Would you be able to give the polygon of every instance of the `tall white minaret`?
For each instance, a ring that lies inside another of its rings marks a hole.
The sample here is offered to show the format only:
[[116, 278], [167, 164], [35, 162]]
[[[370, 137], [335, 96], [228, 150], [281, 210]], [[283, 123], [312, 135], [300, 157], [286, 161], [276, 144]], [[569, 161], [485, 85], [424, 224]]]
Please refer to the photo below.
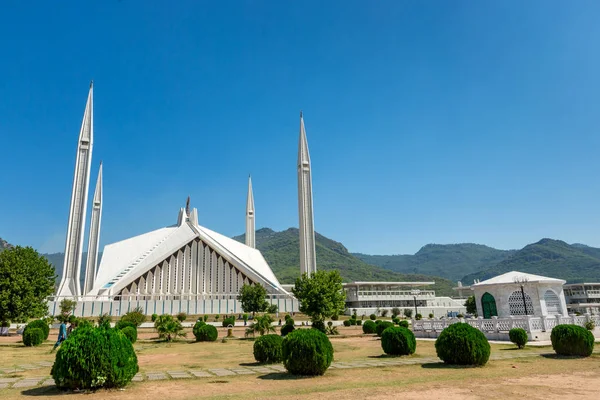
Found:
[[95, 189], [93, 201], [89, 235], [84, 287], [82, 294], [85, 295], [92, 290], [95, 281], [97, 270], [98, 253], [99, 245], [102, 210], [102, 201], [103, 197], [102, 190], [102, 162], [100, 164], [97, 181]]
[[85, 230], [86, 213], [93, 142], [93, 80], [90, 87], [79, 137], [77, 151], [68, 224], [65, 248], [65, 254], [62, 278], [56, 296], [76, 297], [81, 295], [80, 280], [84, 234]]
[[312, 190], [311, 166], [310, 159], [302, 112], [300, 114], [300, 128], [297, 169], [298, 169], [298, 194], [299, 216], [300, 267], [301, 273], [311, 275], [316, 272], [316, 259]]
[[251, 178], [249, 175], [248, 184], [247, 204], [246, 215], [246, 227], [245, 242], [247, 246], [254, 248], [256, 247], [255, 238], [255, 212]]

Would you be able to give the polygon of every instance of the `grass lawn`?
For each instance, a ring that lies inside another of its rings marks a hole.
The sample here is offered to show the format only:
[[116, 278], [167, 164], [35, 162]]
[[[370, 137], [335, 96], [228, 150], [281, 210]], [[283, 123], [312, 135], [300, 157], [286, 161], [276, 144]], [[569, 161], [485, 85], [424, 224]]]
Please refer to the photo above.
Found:
[[[331, 369], [322, 377], [300, 378], [281, 373], [219, 377], [199, 379], [155, 381], [133, 383], [124, 390], [98, 391], [85, 398], [103, 399], [156, 398], [162, 396], [171, 399], [218, 398], [333, 398], [337, 399], [388, 398], [500, 399], [517, 398], [539, 399], [592, 398], [600, 391], [600, 354], [584, 359], [570, 359], [536, 355], [527, 358], [492, 360], [483, 368], [452, 367], [436, 363], [352, 369]], [[253, 341], [248, 340], [232, 340], [225, 342], [195, 343], [190, 331], [188, 338], [171, 344], [154, 342], [151, 338], [157, 335], [151, 331], [141, 329], [140, 340], [135, 345], [141, 372], [176, 370], [221, 368], [230, 368], [255, 364], [252, 354]], [[361, 336], [361, 327], [340, 327], [340, 333], [346, 337], [332, 337], [336, 362], [375, 360], [383, 355], [379, 340], [371, 336]], [[0, 340], [0, 369], [40, 361], [53, 361], [54, 355], [49, 353], [52, 346], [50, 341], [40, 347], [26, 348], [19, 344]], [[0, 389], [0, 399], [9, 400], [33, 396], [53, 398], [64, 395], [54, 388], [37, 388], [28, 389]], [[418, 341], [416, 354], [412, 358], [435, 357], [434, 341]], [[512, 345], [492, 344], [492, 354], [511, 354], [519, 351]], [[50, 374], [48, 368], [0, 376], [40, 376]], [[526, 347], [526, 353], [552, 353], [551, 348]], [[243, 337], [243, 329], [236, 328], [234, 335]], [[225, 329], [219, 329], [220, 338], [225, 335]], [[63, 394], [70, 397], [82, 395]]]

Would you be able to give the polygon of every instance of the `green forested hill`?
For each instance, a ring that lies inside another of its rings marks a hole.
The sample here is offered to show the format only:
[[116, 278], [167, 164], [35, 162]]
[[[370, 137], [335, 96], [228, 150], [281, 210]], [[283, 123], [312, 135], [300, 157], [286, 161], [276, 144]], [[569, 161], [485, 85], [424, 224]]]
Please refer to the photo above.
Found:
[[[439, 295], [452, 295], [453, 283], [449, 280], [438, 277], [421, 274], [402, 274], [376, 266], [367, 264], [354, 256], [340, 243], [316, 233], [317, 268], [326, 270], [338, 269], [345, 282], [354, 281], [436, 281], [434, 288]], [[281, 283], [293, 283], [300, 273], [299, 248], [299, 230], [293, 227], [281, 232], [276, 232], [268, 228], [263, 228], [256, 231], [256, 246], [261, 252], [271, 267]], [[245, 235], [233, 237], [240, 242], [244, 242]]]
[[424, 245], [415, 255], [369, 255], [358, 253], [352, 254], [368, 264], [376, 265], [394, 271], [404, 273], [416, 273], [439, 276], [455, 281], [468, 274], [487, 269], [510, 257], [516, 251], [512, 250], [499, 250], [483, 245], [469, 243], [444, 245], [434, 244]]
[[474, 279], [484, 280], [503, 273], [514, 270], [557, 278], [564, 279], [571, 283], [590, 281], [596, 282], [600, 280], [600, 249], [578, 244], [569, 245], [563, 241], [550, 239], [543, 239], [538, 242], [526, 246], [507, 259], [487, 269], [475, 273], [469, 274], [462, 279], [463, 283], [467, 285], [472, 283]]

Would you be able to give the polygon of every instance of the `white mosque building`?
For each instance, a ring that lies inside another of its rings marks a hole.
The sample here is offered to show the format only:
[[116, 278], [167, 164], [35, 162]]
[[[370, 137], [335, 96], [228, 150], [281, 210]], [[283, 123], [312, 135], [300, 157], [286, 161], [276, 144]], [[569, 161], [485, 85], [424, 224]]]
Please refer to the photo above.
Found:
[[[298, 301], [283, 288], [260, 252], [255, 247], [255, 212], [251, 178], [249, 178], [246, 208], [246, 244], [242, 243], [199, 225], [197, 208], [189, 209], [189, 197], [186, 207], [179, 210], [176, 224], [168, 226], [105, 246], [99, 267], [97, 265], [102, 209], [102, 163], [100, 168], [93, 200], [84, 286], [80, 288], [80, 279], [93, 142], [93, 84], [91, 84], [79, 137], [65, 250], [63, 273], [56, 295], [49, 299], [49, 313], [56, 316], [59, 302], [64, 298], [75, 298], [78, 302], [75, 315], [91, 316], [108, 312], [112, 315], [120, 315], [135, 307], [142, 307], [146, 314], [187, 312], [193, 314], [240, 313], [242, 308], [236, 298], [243, 284], [259, 284], [265, 287], [271, 304], [277, 304], [280, 311], [298, 311]], [[298, 202], [299, 206], [301, 271], [310, 274], [316, 272], [311, 166], [303, 118], [301, 113], [298, 155]]]

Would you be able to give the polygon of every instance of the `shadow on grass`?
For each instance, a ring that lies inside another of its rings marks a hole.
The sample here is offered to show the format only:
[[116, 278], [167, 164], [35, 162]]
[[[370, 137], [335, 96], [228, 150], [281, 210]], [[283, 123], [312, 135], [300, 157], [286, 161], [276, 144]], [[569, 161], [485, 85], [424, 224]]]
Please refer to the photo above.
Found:
[[258, 379], [269, 380], [299, 380], [315, 378], [312, 376], [307, 376], [295, 375], [285, 372], [276, 372], [274, 373], [270, 373], [263, 375], [258, 376]]
[[587, 358], [589, 357], [573, 355], [569, 356], [565, 355], [561, 355], [554, 353], [544, 353], [539, 355], [541, 356], [548, 359], [566, 359], [564, 360], [573, 359], [582, 359]]
[[247, 362], [245, 363], [240, 363], [237, 365], [244, 367], [258, 367], [263, 366], [268, 364], [264, 364], [257, 362]]
[[[394, 355], [383, 354], [374, 356], [372, 355], [368, 356], [368, 358], [381, 359], [401, 359], [403, 356], [395, 355]], [[405, 360], [406, 358], [407, 360], [408, 356], [404, 356]]]
[[434, 363], [426, 363], [421, 365], [422, 368], [427, 369], [468, 369], [475, 368], [478, 366], [466, 365], [460, 365], [448, 364], [441, 362], [438, 362]]
[[64, 391], [59, 389], [55, 386], [42, 386], [39, 387], [28, 389], [21, 392], [22, 396], [60, 396], [72, 394], [81, 394], [81, 392]]

